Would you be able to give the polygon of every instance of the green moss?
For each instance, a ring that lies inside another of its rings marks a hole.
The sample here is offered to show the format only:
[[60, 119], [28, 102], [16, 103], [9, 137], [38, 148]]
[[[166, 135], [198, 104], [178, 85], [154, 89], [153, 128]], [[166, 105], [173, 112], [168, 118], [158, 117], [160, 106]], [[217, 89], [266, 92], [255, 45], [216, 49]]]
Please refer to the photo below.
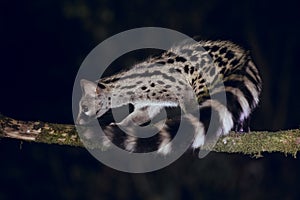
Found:
[[221, 137], [218, 141], [213, 150], [219, 152], [235, 153], [239, 153], [248, 154], [257, 157], [261, 157], [263, 152], [282, 152], [287, 155], [290, 154], [296, 157], [297, 152], [300, 148], [300, 130], [290, 130], [288, 131], [282, 131], [270, 133], [271, 132], [254, 132], [243, 134], [231, 133], [230, 135]]
[[[216, 144], [206, 144], [202, 149], [210, 151], [233, 153], [241, 153], [255, 157], [261, 157], [264, 152], [279, 152], [296, 157], [297, 153], [300, 149], [300, 129], [295, 129], [293, 130], [287, 130], [275, 132], [253, 132], [244, 134], [240, 134], [232, 132], [229, 135], [220, 137]], [[18, 132], [18, 124], [22, 127], [24, 125], [35, 131], [40, 130], [40, 133], [33, 133], [29, 136], [36, 138], [34, 142], [38, 142], [50, 144], [57, 144], [84, 147], [74, 125], [58, 124], [54, 124], [39, 122], [32, 122], [16, 121], [10, 118], [8, 118], [0, 114], [0, 137], [13, 137], [20, 140], [26, 140], [25, 136], [29, 135], [25, 132], [20, 131], [19, 135], [14, 133], [13, 136], [8, 134], [12, 126], [8, 122], [14, 121], [14, 126]], [[97, 148], [105, 150], [101, 142], [93, 141], [86, 141], [84, 142], [87, 147], [92, 149]], [[6, 132], [5, 127], [8, 127], [8, 132]]]

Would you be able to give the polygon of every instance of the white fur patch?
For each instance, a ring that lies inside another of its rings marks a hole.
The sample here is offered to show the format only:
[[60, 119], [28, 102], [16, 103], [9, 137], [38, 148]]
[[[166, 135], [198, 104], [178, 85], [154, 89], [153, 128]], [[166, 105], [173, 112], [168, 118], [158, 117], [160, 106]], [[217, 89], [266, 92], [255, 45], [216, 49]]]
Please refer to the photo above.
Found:
[[215, 100], [210, 99], [210, 100], [205, 101], [202, 105], [203, 107], [207, 106], [211, 106], [217, 111], [219, 115], [220, 121], [222, 127], [220, 127], [222, 131], [219, 133], [216, 134], [219, 136], [219, 134], [227, 135], [231, 129], [232, 129], [234, 124], [233, 122], [232, 115], [224, 105], [219, 102]]
[[109, 137], [104, 136], [106, 137], [103, 137], [103, 139], [102, 143], [103, 147], [108, 148], [110, 147], [112, 143], [111, 142], [108, 138]]
[[204, 145], [205, 139], [204, 127], [202, 126], [196, 134], [192, 145], [193, 148], [198, 148]]
[[158, 153], [164, 155], [166, 155], [170, 153], [172, 149], [171, 142], [165, 143], [166, 142], [162, 142], [157, 152]]
[[151, 106], [166, 107], [174, 107], [178, 106], [178, 103], [177, 102], [167, 101], [155, 102], [148, 100], [143, 100], [145, 101], [140, 101], [133, 103], [135, 107], [142, 107]]
[[159, 106], [150, 106], [148, 109], [148, 114], [150, 119], [152, 119], [154, 117], [160, 112], [163, 107]]
[[88, 110], [87, 112], [84, 112], [85, 115], [90, 116], [93, 114], [92, 110]]
[[171, 152], [172, 148], [171, 144], [170, 139], [169, 133], [168, 133], [163, 130], [160, 133], [162, 140], [161, 144], [160, 144], [158, 149], [157, 152], [157, 153], [165, 155], [169, 154]]
[[205, 133], [203, 123], [199, 121], [199, 119], [189, 114], [185, 117], [191, 122], [193, 126], [195, 131], [194, 140], [192, 146], [192, 148], [198, 148], [204, 145], [205, 139]]
[[126, 150], [130, 152], [133, 152], [135, 150], [136, 142], [137, 138], [132, 136], [128, 136], [126, 140], [124, 142], [125, 144], [124, 145]]

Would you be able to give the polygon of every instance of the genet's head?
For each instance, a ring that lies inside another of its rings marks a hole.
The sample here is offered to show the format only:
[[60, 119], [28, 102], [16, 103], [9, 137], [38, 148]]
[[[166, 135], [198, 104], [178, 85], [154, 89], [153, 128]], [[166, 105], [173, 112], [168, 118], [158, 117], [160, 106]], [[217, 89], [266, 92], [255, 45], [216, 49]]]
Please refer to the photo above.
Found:
[[107, 91], [105, 89], [98, 87], [97, 83], [82, 79], [80, 82], [81, 87], [82, 91], [82, 96], [79, 105], [79, 111], [78, 116], [76, 122], [76, 124], [83, 125], [89, 123], [90, 119], [95, 119], [101, 116], [109, 110], [109, 100]]

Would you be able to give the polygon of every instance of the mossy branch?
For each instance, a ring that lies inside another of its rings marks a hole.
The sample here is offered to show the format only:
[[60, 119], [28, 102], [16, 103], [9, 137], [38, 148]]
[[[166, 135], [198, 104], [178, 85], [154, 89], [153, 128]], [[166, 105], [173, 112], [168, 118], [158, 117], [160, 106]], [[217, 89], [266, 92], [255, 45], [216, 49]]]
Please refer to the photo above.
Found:
[[[295, 129], [293, 130], [288, 130], [273, 132], [269, 132], [265, 131], [261, 132], [254, 132], [243, 134], [233, 132], [226, 136], [220, 137], [217, 143], [212, 147], [206, 146], [205, 149], [217, 152], [236, 153], [241, 153], [251, 155], [259, 158], [263, 152], [281, 152], [286, 155], [291, 153], [295, 158], [298, 151], [300, 151], [300, 129]], [[0, 138], [14, 138], [23, 141], [27, 141], [51, 144], [56, 144], [74, 146], [83, 147], [83, 143], [82, 143], [74, 125], [64, 124], [56, 124], [37, 121], [38, 122], [16, 120], [11, 118], [0, 115]]]

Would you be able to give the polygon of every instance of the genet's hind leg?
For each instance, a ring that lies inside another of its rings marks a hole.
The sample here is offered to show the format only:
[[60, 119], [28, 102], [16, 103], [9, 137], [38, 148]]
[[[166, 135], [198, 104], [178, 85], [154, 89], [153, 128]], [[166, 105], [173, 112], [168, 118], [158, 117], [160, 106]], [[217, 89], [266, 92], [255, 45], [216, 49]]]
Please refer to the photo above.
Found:
[[244, 120], [244, 121], [236, 123], [234, 127], [235, 132], [242, 133], [246, 132], [250, 132], [250, 115], [249, 117]]

